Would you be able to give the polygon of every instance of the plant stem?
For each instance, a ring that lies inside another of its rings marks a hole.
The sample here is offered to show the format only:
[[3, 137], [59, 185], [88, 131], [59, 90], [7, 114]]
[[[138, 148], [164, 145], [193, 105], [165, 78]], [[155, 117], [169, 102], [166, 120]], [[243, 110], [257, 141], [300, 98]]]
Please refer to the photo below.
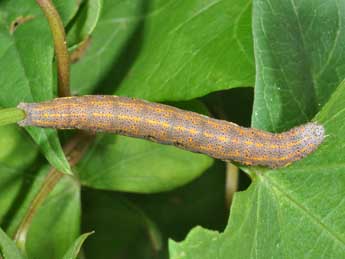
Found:
[[[63, 176], [69, 177], [53, 168], [52, 167], [46, 177], [42, 186], [32, 201], [17, 230], [14, 236], [14, 241], [17, 243], [18, 247], [25, 251], [25, 245], [27, 238], [27, 234], [30, 227], [33, 219], [38, 209]], [[91, 135], [80, 132], [67, 143], [64, 148], [64, 151], [68, 158], [70, 165], [73, 166], [80, 160], [87, 149], [93, 138]]]
[[91, 41], [91, 37], [90, 36], [85, 39], [85, 40], [80, 43], [78, 47], [73, 50], [70, 54], [70, 62], [73, 64], [79, 61], [79, 59], [83, 56], [90, 45]]
[[69, 55], [66, 43], [66, 38], [63, 24], [60, 17], [51, 0], [35, 0], [41, 8], [45, 15], [47, 19], [53, 36], [55, 53], [56, 58], [57, 62], [58, 78], [58, 91], [60, 97], [70, 96], [70, 86], [69, 88], [70, 80], [70, 68]]
[[229, 210], [230, 209], [234, 194], [238, 189], [238, 188], [239, 168], [235, 165], [229, 162], [227, 162], [226, 165], [226, 177], [225, 196], [226, 206]]
[[5, 109], [0, 109], [0, 126], [6, 125], [9, 124], [16, 123], [24, 119], [25, 117], [25, 113], [22, 109], [16, 108], [7, 108]]
[[37, 210], [51, 191], [61, 178], [63, 174], [55, 170], [55, 168], [52, 168], [46, 178], [41, 188], [31, 203], [18, 228], [14, 236], [14, 240], [22, 251], [25, 251], [25, 245], [27, 237], [27, 234], [33, 218]]

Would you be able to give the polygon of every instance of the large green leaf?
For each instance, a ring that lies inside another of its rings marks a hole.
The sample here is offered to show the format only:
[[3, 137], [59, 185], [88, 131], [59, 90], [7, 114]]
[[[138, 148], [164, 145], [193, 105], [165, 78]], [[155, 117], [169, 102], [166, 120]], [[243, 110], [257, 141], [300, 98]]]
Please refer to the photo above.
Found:
[[196, 154], [178, 149], [174, 147], [153, 143], [148, 141], [121, 136], [109, 135], [99, 136], [99, 139], [84, 157], [82, 162], [78, 166], [82, 184], [91, 187], [103, 189], [146, 193], [157, 192], [171, 189], [187, 183], [198, 176], [207, 168], [211, 165], [212, 159], [203, 155]]
[[91, 35], [95, 28], [99, 19], [103, 3], [103, 0], [86, 0], [83, 4], [76, 18], [71, 26], [68, 31], [67, 38], [67, 42], [69, 46], [73, 46], [77, 45], [83, 41], [89, 36]]
[[345, 2], [336, 0], [326, 1], [321, 0], [309, 1], [281, 1], [256, 0], [254, 4], [253, 30], [254, 34], [255, 54], [257, 72], [256, 77], [254, 110], [252, 123], [254, 127], [277, 131], [284, 130], [296, 125], [310, 120], [325, 103], [345, 76], [345, 50], [343, 46], [345, 39]]
[[312, 155], [286, 168], [275, 170], [249, 169], [253, 177], [253, 183], [248, 190], [235, 196], [229, 224], [224, 233], [220, 234], [196, 228], [182, 244], [171, 242], [172, 259], [193, 258], [210, 258], [210, 253], [215, 258], [241, 258], [342, 258], [345, 252], [345, 224], [343, 219], [345, 188], [345, 178], [344, 169], [345, 154], [342, 149], [345, 144], [344, 130], [345, 112], [345, 83], [342, 83], [316, 119], [325, 126], [327, 136], [321, 147]]
[[95, 90], [111, 93], [117, 88], [116, 94], [134, 96], [156, 101], [179, 100], [186, 100], [201, 96], [213, 91], [248, 85], [253, 85], [254, 71], [250, 22], [251, 22], [251, 1], [241, 2], [234, 0], [183, 0], [155, 1], [137, 0], [133, 2], [105, 0], [102, 14], [93, 36], [91, 45], [85, 56], [72, 68], [72, 77], [73, 89], [79, 89], [79, 94], [90, 93], [97, 86], [102, 88]]
[[[5, 22], [0, 25], [0, 83], [1, 87], [0, 106], [9, 107], [13, 107], [24, 101], [28, 102], [52, 99], [55, 85], [53, 81], [53, 60], [54, 50], [48, 24], [33, 0], [30, 6], [27, 1], [21, 5], [13, 1], [5, 1], [0, 5], [8, 12], [4, 14], [5, 18]], [[48, 129], [32, 128], [28, 127], [27, 130], [39, 146], [50, 163], [61, 171], [66, 173], [70, 173], [70, 167], [64, 155], [55, 130]], [[16, 30], [11, 34], [9, 30], [9, 24], [14, 21], [17, 17], [22, 16], [26, 17], [33, 15], [36, 17], [18, 26]]]

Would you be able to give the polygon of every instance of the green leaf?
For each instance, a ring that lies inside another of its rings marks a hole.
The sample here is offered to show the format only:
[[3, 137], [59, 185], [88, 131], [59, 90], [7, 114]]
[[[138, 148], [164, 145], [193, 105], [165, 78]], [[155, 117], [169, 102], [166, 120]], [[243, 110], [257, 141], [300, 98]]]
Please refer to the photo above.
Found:
[[[315, 119], [326, 128], [326, 137], [324, 142], [316, 152], [288, 167], [277, 170], [270, 170], [259, 168], [247, 168], [254, 181], [247, 191], [237, 194], [232, 207], [229, 224], [224, 233], [219, 234], [200, 229], [191, 232], [187, 240], [179, 244], [171, 243], [172, 258], [208, 258], [207, 253], [215, 258], [280, 258], [342, 258], [345, 252], [345, 226], [343, 219], [345, 188], [343, 184], [345, 175], [343, 146], [345, 145], [344, 127], [345, 115], [345, 85], [343, 81], [336, 89], [336, 85], [343, 76], [342, 53], [339, 49], [337, 41], [332, 41], [334, 19], [339, 17], [336, 36], [342, 38], [342, 17], [336, 15], [345, 5], [339, 1], [317, 2], [294, 2], [279, 1], [275, 2], [256, 1], [254, 5], [255, 46], [255, 52], [258, 57], [258, 88], [255, 93], [256, 103], [254, 109], [254, 125], [263, 128], [279, 130], [309, 119], [318, 111], [319, 105], [308, 107], [314, 103], [321, 105], [327, 102]], [[305, 42], [307, 47], [303, 52], [306, 56], [296, 58], [302, 51], [295, 46], [303, 46], [293, 36], [297, 17], [299, 17], [300, 35], [309, 35]], [[311, 75], [305, 71], [312, 71], [312, 75], [318, 75], [318, 80], [310, 89], [307, 78]], [[313, 37], [323, 31], [330, 32], [326, 37], [321, 37], [322, 41]], [[329, 51], [325, 60], [323, 49]], [[259, 44], [263, 42], [274, 44], [269, 46]], [[305, 85], [301, 84], [301, 77], [305, 77]], [[193, 257], [196, 253], [206, 255]], [[297, 107], [296, 100], [303, 106]], [[332, 42], [333, 48], [326, 48]], [[277, 26], [282, 30], [273, 30]], [[279, 40], [274, 40], [276, 33]], [[314, 53], [309, 46], [314, 46]], [[315, 61], [317, 55], [320, 63]], [[335, 58], [337, 62], [329, 63]], [[319, 49], [315, 44], [319, 42]], [[314, 61], [306, 65], [309, 60]], [[297, 84], [296, 89], [292, 83]], [[309, 25], [307, 31], [305, 25]], [[289, 9], [292, 4], [293, 10]], [[214, 239], [215, 243], [209, 241]]]
[[29, 136], [21, 129], [14, 125], [10, 125], [6, 126], [0, 127], [0, 164], [5, 168], [11, 168], [15, 170], [20, 170], [26, 168], [34, 159], [37, 155], [38, 151], [37, 147], [32, 142]]
[[[25, 0], [18, 0], [14, 1], [10, 0], [2, 0], [0, 4], [0, 15], [5, 18], [1, 21], [5, 23], [7, 28], [9, 28], [10, 24], [16, 19], [20, 17], [34, 16], [34, 17], [38, 16], [42, 16], [42, 11], [34, 0], [29, 1]], [[62, 20], [65, 25], [69, 23], [76, 13], [79, 7], [80, 0], [68, 0], [70, 1], [62, 0], [52, 0], [56, 8], [57, 9]]]
[[345, 83], [342, 83], [316, 118], [318, 122], [325, 126], [327, 136], [324, 142], [316, 152], [308, 157], [285, 168], [278, 170], [249, 169], [253, 176], [253, 183], [247, 191], [236, 194], [228, 227], [223, 234], [211, 233], [206, 230], [197, 229], [192, 231], [185, 242], [179, 244], [172, 242], [170, 248], [172, 259], [193, 258], [203, 259], [212, 254], [214, 258], [246, 258], [342, 258], [345, 252], [345, 225], [343, 219], [345, 187], [344, 163], [345, 155], [342, 151], [345, 141], [344, 131], [345, 111], [345, 105], [343, 101], [345, 97]]
[[77, 167], [83, 185], [101, 189], [124, 191], [147, 193], [169, 190], [185, 184], [198, 176], [212, 164], [212, 159], [203, 155], [193, 153], [181, 150], [172, 146], [168, 146], [154, 143], [145, 140], [113, 135], [100, 135], [96, 141], [84, 157]]
[[60, 181], [39, 209], [33, 221], [28, 233], [27, 243], [26, 247], [29, 258], [61, 258], [67, 250], [73, 243], [79, 234], [81, 210], [80, 199], [80, 187], [76, 180], [68, 176], [64, 176]]
[[345, 50], [342, 45], [345, 40], [345, 18], [342, 14], [345, 9], [345, 2], [334, 0], [325, 2], [321, 0], [309, 1], [278, 1], [256, 0], [254, 4], [254, 11], [253, 26], [257, 74], [256, 76], [254, 109], [252, 126], [273, 131], [281, 131], [310, 120], [327, 101], [334, 90], [345, 77]]
[[133, 2], [105, 0], [102, 14], [94, 33], [91, 45], [86, 54], [72, 69], [72, 81], [73, 89], [79, 89], [78, 94], [91, 93], [97, 85], [106, 92], [139, 97], [156, 101], [181, 100], [188, 100], [214, 91], [253, 84], [254, 70], [251, 31], [251, 6], [250, 1], [239, 3], [235, 0], [200, 0], [154, 1], [150, 4], [146, 1], [137, 0]]
[[[187, 239], [181, 244], [175, 242], [170, 240], [169, 244], [170, 250], [170, 258], [173, 259], [202, 258], [214, 258], [212, 259], [227, 258], [225, 257], [219, 256], [218, 251], [220, 244], [220, 240], [221, 238], [218, 232], [214, 231], [207, 230], [200, 227], [195, 227], [189, 234]], [[230, 252], [228, 257], [235, 258]]]
[[[38, 209], [28, 229], [27, 237], [19, 242], [25, 242], [26, 251], [29, 258], [61, 258], [71, 246], [79, 235], [79, 229], [81, 212], [80, 197], [80, 187], [78, 182], [70, 176], [63, 176]], [[47, 165], [42, 168], [35, 177], [31, 176], [26, 179], [26, 186], [22, 187], [21, 191], [25, 193], [24, 197], [18, 197], [16, 204], [17, 210], [15, 214], [10, 220], [7, 232], [12, 235], [15, 233], [31, 205], [34, 198], [42, 186], [45, 180], [50, 167]], [[24, 195], [19, 192], [18, 194]]]
[[84, 250], [87, 258], [131, 258], [150, 259], [153, 255], [157, 255], [160, 251], [161, 247], [161, 234], [149, 217], [139, 208], [132, 203], [122, 194], [114, 192], [102, 191], [85, 188], [82, 193], [83, 203], [83, 231], [95, 230], [95, 234], [85, 245]]
[[65, 26], [74, 18], [76, 14], [79, 9], [81, 0], [67, 0], [69, 1], [63, 0], [52, 0], [52, 1], [60, 16], [62, 21]]
[[[24, 101], [28, 102], [45, 100], [53, 98], [53, 53], [53, 49], [51, 37], [47, 23], [42, 15], [20, 25], [19, 25], [12, 35], [6, 26], [0, 26], [0, 67], [2, 68], [0, 74], [0, 83], [2, 90], [0, 97], [0, 105], [6, 107], [13, 107]], [[32, 128], [28, 127], [27, 130], [39, 146], [49, 162], [60, 171], [67, 173], [71, 173], [68, 162], [63, 153], [56, 131], [49, 129]]]
[[77, 258], [78, 255], [80, 251], [82, 245], [88, 236], [89, 236], [95, 232], [88, 232], [90, 233], [86, 233], [78, 237], [76, 241], [74, 243], [66, 253], [63, 258], [64, 259], [73, 259]]
[[0, 228], [0, 246], [1, 254], [3, 255], [4, 259], [23, 259], [26, 257], [24, 257], [16, 246], [14, 242], [8, 237], [4, 231]]
[[16, 202], [26, 185], [26, 182], [30, 181], [32, 176], [29, 169], [26, 168], [32, 164], [33, 160], [37, 157], [38, 150], [27, 135], [17, 127], [13, 125], [0, 128], [0, 170], [1, 174], [0, 181], [0, 187], [1, 191], [0, 200], [0, 224], [4, 226], [8, 225], [13, 218], [13, 214], [17, 208]]
[[24, 175], [26, 176], [20, 186], [16, 187], [18, 188], [17, 193], [16, 200], [13, 201], [13, 204], [15, 204], [16, 208], [14, 212], [11, 211], [11, 218], [6, 220], [10, 222], [5, 222], [7, 226], [5, 231], [11, 236], [15, 236], [16, 232], [26, 213], [31, 204], [31, 203], [35, 196], [38, 192], [42, 185], [47, 174], [48, 174], [49, 166], [47, 165], [40, 169], [37, 173], [37, 168], [34, 169], [34, 172], [29, 172]]
[[73, 47], [77, 45], [87, 38], [87, 37], [91, 35], [95, 28], [100, 16], [103, 2], [103, 0], [88, 0], [83, 3], [80, 9], [75, 21], [73, 23], [71, 27], [68, 31], [67, 37], [67, 41], [68, 45]]
[[2, 227], [6, 229], [7, 226], [11, 223], [13, 219], [13, 215], [17, 209], [17, 204], [18, 199], [21, 195], [21, 191], [25, 190], [26, 185], [25, 183], [31, 180], [29, 174], [25, 175], [25, 171], [14, 168], [8, 167], [1, 162], [0, 163], [1, 176], [0, 181], [0, 187], [2, 191], [2, 195], [0, 197], [0, 205], [1, 209], [0, 214], [0, 223]]

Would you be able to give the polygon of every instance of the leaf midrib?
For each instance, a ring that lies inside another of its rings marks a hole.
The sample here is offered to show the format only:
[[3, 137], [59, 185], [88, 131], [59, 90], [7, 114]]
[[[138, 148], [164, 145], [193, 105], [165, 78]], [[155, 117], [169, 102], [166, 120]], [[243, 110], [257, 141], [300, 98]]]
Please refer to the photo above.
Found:
[[345, 239], [326, 225], [326, 224], [322, 222], [322, 220], [312, 213], [309, 208], [304, 205], [306, 204], [301, 203], [290, 194], [286, 191], [286, 189], [277, 182], [268, 176], [261, 174], [257, 172], [257, 174], [258, 178], [270, 186], [271, 186], [277, 191], [293, 205], [298, 209], [305, 215], [310, 218], [313, 223], [322, 230], [326, 233], [334, 240], [338, 243], [339, 243], [342, 249], [345, 250]]

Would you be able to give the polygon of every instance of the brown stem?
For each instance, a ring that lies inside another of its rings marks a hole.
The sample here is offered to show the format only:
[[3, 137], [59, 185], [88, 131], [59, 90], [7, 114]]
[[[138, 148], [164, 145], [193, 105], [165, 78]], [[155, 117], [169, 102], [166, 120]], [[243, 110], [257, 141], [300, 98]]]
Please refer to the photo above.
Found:
[[79, 44], [79, 46], [70, 53], [70, 62], [73, 64], [79, 61], [81, 57], [85, 54], [86, 50], [89, 48], [91, 41], [91, 37], [89, 36], [83, 41]]
[[[29, 228], [36, 213], [38, 209], [49, 194], [54, 188], [62, 177], [67, 175], [61, 173], [54, 168], [51, 168], [48, 174], [45, 179], [43, 184], [41, 188], [34, 198], [30, 205], [19, 226], [14, 236], [14, 239], [19, 247], [25, 252], [25, 245]], [[80, 132], [66, 144], [64, 148], [65, 153], [71, 166], [74, 166], [80, 160], [87, 149], [93, 138], [93, 136]]]
[[70, 96], [70, 86], [69, 88], [70, 80], [70, 69], [69, 54], [67, 48], [66, 42], [66, 38], [63, 24], [60, 17], [51, 0], [36, 0], [37, 3], [41, 8], [45, 15], [47, 19], [53, 36], [55, 53], [57, 62], [58, 78], [58, 91], [60, 97]]

